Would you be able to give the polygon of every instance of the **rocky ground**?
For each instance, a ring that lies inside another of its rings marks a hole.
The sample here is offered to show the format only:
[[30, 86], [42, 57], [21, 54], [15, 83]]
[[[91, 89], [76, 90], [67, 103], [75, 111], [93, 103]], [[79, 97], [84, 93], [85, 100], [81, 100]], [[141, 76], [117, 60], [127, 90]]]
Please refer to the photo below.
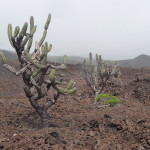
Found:
[[94, 104], [94, 96], [91, 90], [87, 85], [84, 79], [81, 67], [76, 65], [69, 65], [66, 72], [65, 80], [74, 79], [77, 83], [78, 91], [73, 95], [63, 96], [59, 98], [58, 102], [49, 109], [49, 113], [50, 117], [49, 122], [49, 127], [45, 129], [40, 129], [40, 120], [34, 110], [31, 106], [22, 89], [23, 83], [20, 77], [16, 77], [1, 67], [0, 80], [0, 149], [5, 150], [150, 150], [150, 69], [130, 69], [132, 68], [121, 69], [122, 73], [122, 79], [123, 87], [121, 90], [117, 89], [108, 88], [107, 92], [114, 94], [121, 100], [121, 103], [113, 107], [108, 107], [97, 109]]

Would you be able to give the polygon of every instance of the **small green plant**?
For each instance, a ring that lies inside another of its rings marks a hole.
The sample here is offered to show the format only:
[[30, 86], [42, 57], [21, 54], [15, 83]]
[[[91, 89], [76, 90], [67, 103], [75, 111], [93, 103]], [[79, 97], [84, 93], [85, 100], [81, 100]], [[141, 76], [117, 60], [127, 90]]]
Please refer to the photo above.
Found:
[[112, 96], [108, 94], [99, 94], [96, 98], [97, 103], [98, 101], [102, 101], [103, 105], [107, 105], [114, 106], [116, 104], [120, 103], [120, 101], [116, 96]]

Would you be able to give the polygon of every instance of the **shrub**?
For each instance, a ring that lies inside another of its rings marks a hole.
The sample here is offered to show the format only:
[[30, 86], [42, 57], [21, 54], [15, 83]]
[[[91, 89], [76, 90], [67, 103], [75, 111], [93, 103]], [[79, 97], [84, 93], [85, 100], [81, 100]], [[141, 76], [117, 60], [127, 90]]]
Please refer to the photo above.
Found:
[[108, 94], [100, 94], [96, 97], [96, 101], [102, 101], [103, 105], [107, 105], [114, 106], [116, 104], [120, 103], [120, 101], [116, 96], [112, 96]]

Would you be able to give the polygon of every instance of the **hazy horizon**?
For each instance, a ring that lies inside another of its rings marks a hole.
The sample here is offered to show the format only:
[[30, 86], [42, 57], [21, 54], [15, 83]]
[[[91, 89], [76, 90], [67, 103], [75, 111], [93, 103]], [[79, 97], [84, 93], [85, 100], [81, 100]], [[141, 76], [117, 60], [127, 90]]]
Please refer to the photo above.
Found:
[[[150, 4], [150, 0], [128, 0], [124, 1], [120, 0], [81, 0], [83, 1], [75, 0], [63, 0], [65, 1], [47, 0], [43, 1], [39, 0], [38, 1], [32, 0], [33, 1], [25, 0], [15, 0], [11, 1], [7, 0], [1, 0], [0, 11], [1, 9], [0, 18], [1, 22], [0, 27], [0, 49], [13, 50], [8, 40], [7, 33], [7, 26], [10, 22], [13, 26], [13, 30], [18, 24], [21, 28], [24, 22], [29, 22], [30, 16], [34, 16], [35, 22], [37, 26], [37, 30], [34, 37], [34, 41], [39, 40], [42, 34], [45, 22], [49, 13], [51, 13], [52, 17], [47, 36], [46, 40], [53, 45], [52, 52], [51, 50], [50, 55], [54, 55], [59, 56], [66, 54], [69, 56], [75, 56], [88, 57], [89, 52], [92, 52], [94, 56], [97, 53], [102, 55], [103, 59], [108, 60], [115, 60], [130, 59], [134, 58], [139, 55], [143, 54], [150, 55], [150, 10], [149, 8]], [[34, 48], [34, 43], [32, 48]]]

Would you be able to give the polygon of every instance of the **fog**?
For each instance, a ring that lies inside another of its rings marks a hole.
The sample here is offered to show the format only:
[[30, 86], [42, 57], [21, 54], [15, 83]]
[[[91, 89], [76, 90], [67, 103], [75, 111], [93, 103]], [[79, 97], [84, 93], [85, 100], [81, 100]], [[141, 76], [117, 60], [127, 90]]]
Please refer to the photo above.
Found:
[[[52, 17], [47, 36], [46, 40], [53, 45], [50, 55], [63, 55], [65, 54], [73, 56], [80, 56], [84, 57], [88, 56], [89, 52], [101, 54], [104, 59], [115, 60], [122, 59], [126, 59], [133, 58], [141, 54], [145, 54], [150, 55], [150, 0], [11, 0], [0, 0], [0, 49], [13, 50], [8, 40], [7, 33], [7, 26], [10, 22], [13, 26], [13, 28], [18, 25], [22, 27], [25, 22], [29, 22], [29, 17], [34, 15], [35, 23], [38, 27], [34, 37], [34, 41], [38, 41], [42, 34], [45, 22], [49, 13], [51, 13]], [[34, 50], [34, 44], [32, 48]]]

